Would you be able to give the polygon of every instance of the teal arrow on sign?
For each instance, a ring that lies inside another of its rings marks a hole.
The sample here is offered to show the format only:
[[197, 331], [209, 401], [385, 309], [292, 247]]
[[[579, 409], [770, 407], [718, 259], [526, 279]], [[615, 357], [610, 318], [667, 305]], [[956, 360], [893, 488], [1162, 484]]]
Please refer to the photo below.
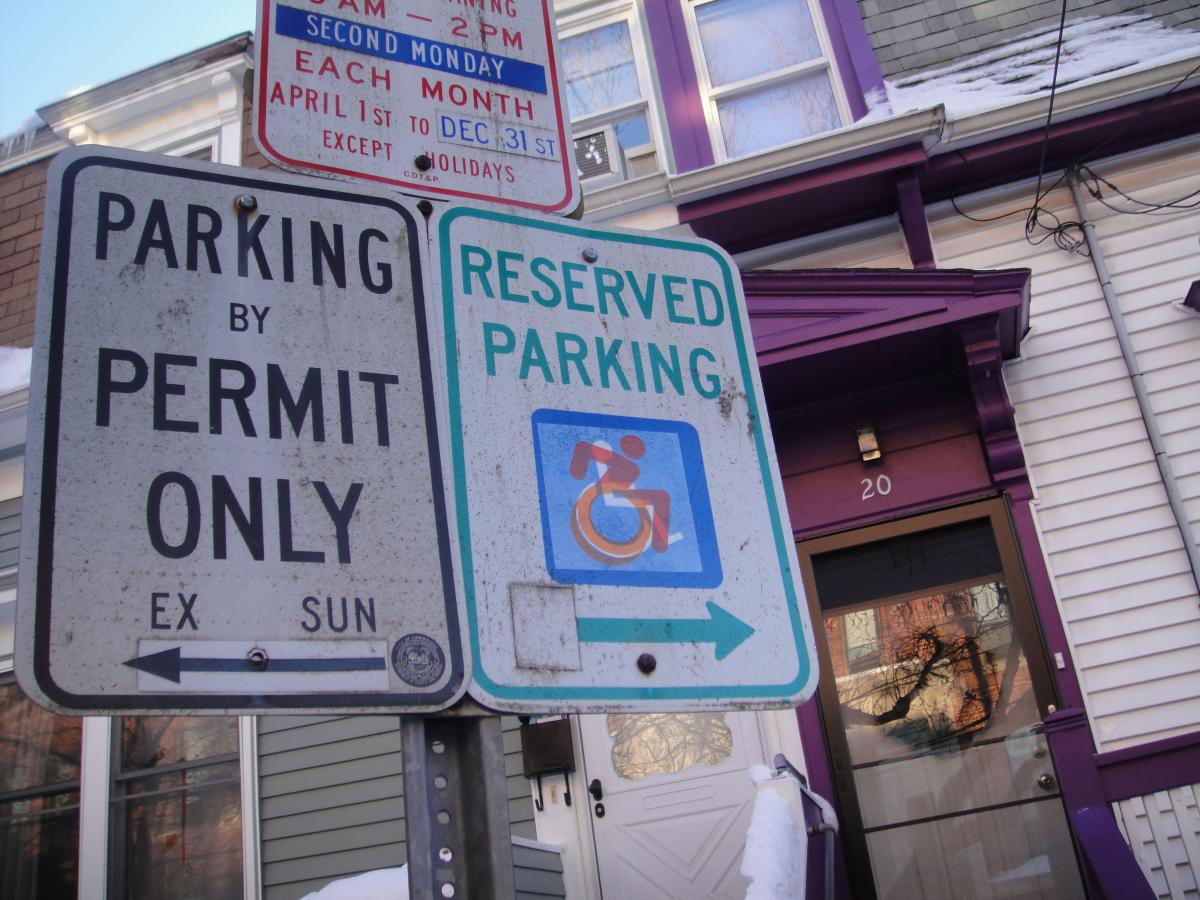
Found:
[[577, 634], [579, 642], [604, 643], [715, 643], [715, 659], [722, 660], [754, 633], [755, 629], [713, 602], [709, 600], [706, 605], [710, 618], [686, 619], [595, 618], [577, 618]]

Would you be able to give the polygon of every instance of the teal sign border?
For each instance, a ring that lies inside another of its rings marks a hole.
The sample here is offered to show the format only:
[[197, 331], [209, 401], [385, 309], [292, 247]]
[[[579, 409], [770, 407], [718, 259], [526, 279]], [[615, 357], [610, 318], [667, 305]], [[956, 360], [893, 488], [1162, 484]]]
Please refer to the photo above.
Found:
[[[443, 213], [438, 222], [438, 234], [450, 429], [455, 506], [474, 679], [495, 700], [532, 701], [557, 701], [586, 700], [595, 701], [747, 698], [780, 701], [797, 696], [810, 680], [813, 661], [810, 657], [787, 551], [793, 536], [785, 530], [774, 490], [758, 401], [752, 388], [754, 381], [740, 313], [733, 314], [738, 296], [734, 282], [734, 272], [721, 252], [706, 244], [681, 241], [649, 235], [600, 230], [565, 222], [536, 220], [501, 212], [456, 206]], [[466, 216], [517, 227], [571, 235], [593, 243], [635, 244], [709, 255], [721, 268], [748, 407], [752, 419], [756, 454], [766, 494], [768, 512], [799, 663], [798, 675], [791, 682], [761, 685], [742, 684], [664, 687], [530, 686], [503, 685], [491, 680], [481, 658], [472, 548], [470, 510], [468, 502], [456, 340], [455, 304], [450, 231], [453, 222]]]

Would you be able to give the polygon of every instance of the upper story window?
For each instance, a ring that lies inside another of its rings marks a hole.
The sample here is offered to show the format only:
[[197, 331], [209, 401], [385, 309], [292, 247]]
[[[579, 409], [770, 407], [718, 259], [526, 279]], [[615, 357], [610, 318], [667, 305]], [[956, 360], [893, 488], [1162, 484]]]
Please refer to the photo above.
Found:
[[577, 10], [570, 8], [560, 9], [558, 17], [560, 58], [567, 106], [576, 143], [576, 159], [586, 186], [588, 179], [608, 175], [613, 180], [653, 173], [665, 167], [658, 157], [659, 133], [652, 101], [653, 92], [643, 27], [632, 3], [609, 4]]
[[832, 77], [828, 44], [820, 19], [808, 0], [691, 0], [688, 25], [717, 160], [736, 158], [790, 143], [840, 127], [845, 118], [841, 97]]

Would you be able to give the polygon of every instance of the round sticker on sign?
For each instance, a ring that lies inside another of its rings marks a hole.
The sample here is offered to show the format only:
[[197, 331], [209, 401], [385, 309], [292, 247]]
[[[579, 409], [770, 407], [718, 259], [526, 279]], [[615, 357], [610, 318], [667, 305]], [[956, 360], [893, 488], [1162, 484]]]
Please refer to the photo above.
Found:
[[399, 677], [407, 683], [415, 687], [428, 687], [436, 683], [441, 677], [445, 668], [445, 656], [438, 643], [428, 636], [418, 633], [411, 633], [400, 638], [393, 647], [391, 657], [393, 667]]

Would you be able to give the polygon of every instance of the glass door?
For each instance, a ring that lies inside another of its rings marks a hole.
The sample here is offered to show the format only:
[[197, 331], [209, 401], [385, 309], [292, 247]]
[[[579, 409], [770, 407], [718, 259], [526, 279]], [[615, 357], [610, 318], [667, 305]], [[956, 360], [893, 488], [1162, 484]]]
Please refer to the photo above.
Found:
[[999, 500], [802, 543], [800, 549], [814, 614], [823, 625], [821, 703], [846, 829], [846, 850], [857, 898], [948, 900], [971, 898], [1074, 898], [1084, 894], [1040, 716], [1054, 699], [1020, 565]]

